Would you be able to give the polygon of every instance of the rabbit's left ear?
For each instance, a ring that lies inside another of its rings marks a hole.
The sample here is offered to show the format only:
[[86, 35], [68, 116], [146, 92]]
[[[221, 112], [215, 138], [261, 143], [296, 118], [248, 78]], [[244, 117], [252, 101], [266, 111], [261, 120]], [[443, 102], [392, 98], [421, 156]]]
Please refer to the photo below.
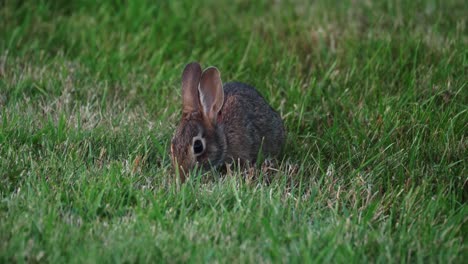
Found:
[[202, 74], [200, 82], [199, 91], [200, 101], [203, 111], [204, 116], [210, 121], [215, 124], [217, 120], [217, 116], [223, 105], [224, 101], [224, 95], [222, 82], [220, 77], [220, 73], [218, 69], [214, 67], [208, 67]]
[[182, 75], [182, 91], [183, 109], [183, 113], [190, 113], [195, 112], [199, 110], [199, 101], [198, 88], [202, 72], [200, 64], [193, 62], [186, 65]]

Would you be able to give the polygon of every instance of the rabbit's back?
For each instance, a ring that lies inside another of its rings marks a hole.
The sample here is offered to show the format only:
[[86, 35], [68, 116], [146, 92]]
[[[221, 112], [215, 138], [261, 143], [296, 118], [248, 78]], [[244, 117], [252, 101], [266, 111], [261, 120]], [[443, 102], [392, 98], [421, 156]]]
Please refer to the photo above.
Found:
[[280, 116], [264, 99], [255, 88], [246, 84], [238, 82], [229, 82], [224, 85], [224, 104], [221, 113], [222, 123], [224, 127], [227, 143], [227, 157], [230, 158], [255, 161], [261, 148], [262, 154], [268, 156], [275, 156], [279, 154], [284, 143], [285, 133], [283, 123]]

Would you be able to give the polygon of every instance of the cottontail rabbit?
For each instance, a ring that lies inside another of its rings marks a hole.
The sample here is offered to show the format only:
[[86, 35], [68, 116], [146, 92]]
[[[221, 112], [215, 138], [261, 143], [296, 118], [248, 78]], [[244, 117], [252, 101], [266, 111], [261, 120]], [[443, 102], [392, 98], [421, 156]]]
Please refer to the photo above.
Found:
[[236, 162], [247, 163], [254, 162], [260, 153], [264, 156], [277, 156], [280, 152], [285, 139], [285, 130], [280, 115], [272, 109], [261, 95], [251, 86], [237, 82], [230, 82], [223, 85], [217, 68], [209, 67], [202, 72], [201, 67], [198, 63], [194, 62], [186, 65], [182, 75], [182, 89], [183, 109], [180, 123], [171, 142], [171, 156], [174, 167], [179, 170], [181, 181], [184, 182], [190, 170], [196, 165], [204, 169], [220, 166], [227, 162]]

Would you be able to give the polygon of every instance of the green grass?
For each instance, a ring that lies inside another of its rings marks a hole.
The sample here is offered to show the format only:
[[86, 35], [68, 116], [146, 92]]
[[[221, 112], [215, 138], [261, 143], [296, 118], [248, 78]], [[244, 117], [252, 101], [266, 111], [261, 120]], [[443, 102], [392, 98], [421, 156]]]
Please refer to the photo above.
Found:
[[[467, 237], [468, 57], [467, 3], [463, 0], [419, 1], [246, 1], [97, 1], [6, 1], [0, 2], [0, 262], [108, 262], [299, 262], [462, 263], [467, 257]], [[194, 60], [200, 61], [204, 67], [215, 64], [221, 71], [223, 80], [237, 80], [253, 84], [282, 115], [288, 130], [287, 145], [277, 171], [255, 172], [257, 177], [250, 179], [236, 167], [229, 177], [213, 173], [178, 186], [168, 156], [168, 145], [180, 115], [180, 76], [185, 64]]]

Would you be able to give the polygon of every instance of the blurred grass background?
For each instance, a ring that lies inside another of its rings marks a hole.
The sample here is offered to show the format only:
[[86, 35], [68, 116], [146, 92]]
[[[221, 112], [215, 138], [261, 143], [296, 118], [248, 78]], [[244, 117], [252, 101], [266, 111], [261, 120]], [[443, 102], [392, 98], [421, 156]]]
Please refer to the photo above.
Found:
[[[467, 4], [461, 0], [435, 1], [324, 1], [145, 1], [5, 1], [0, 2], [0, 261], [5, 262], [148, 262], [158, 260], [166, 262], [429, 262], [460, 263], [466, 258], [467, 138]], [[224, 81], [237, 80], [253, 84], [284, 118], [288, 132], [288, 142], [278, 171], [268, 173], [271, 183], [258, 179], [248, 180], [240, 170], [227, 178], [214, 173], [177, 188], [167, 153], [168, 144], [180, 116], [180, 76], [185, 64], [194, 60], [219, 67]]]

